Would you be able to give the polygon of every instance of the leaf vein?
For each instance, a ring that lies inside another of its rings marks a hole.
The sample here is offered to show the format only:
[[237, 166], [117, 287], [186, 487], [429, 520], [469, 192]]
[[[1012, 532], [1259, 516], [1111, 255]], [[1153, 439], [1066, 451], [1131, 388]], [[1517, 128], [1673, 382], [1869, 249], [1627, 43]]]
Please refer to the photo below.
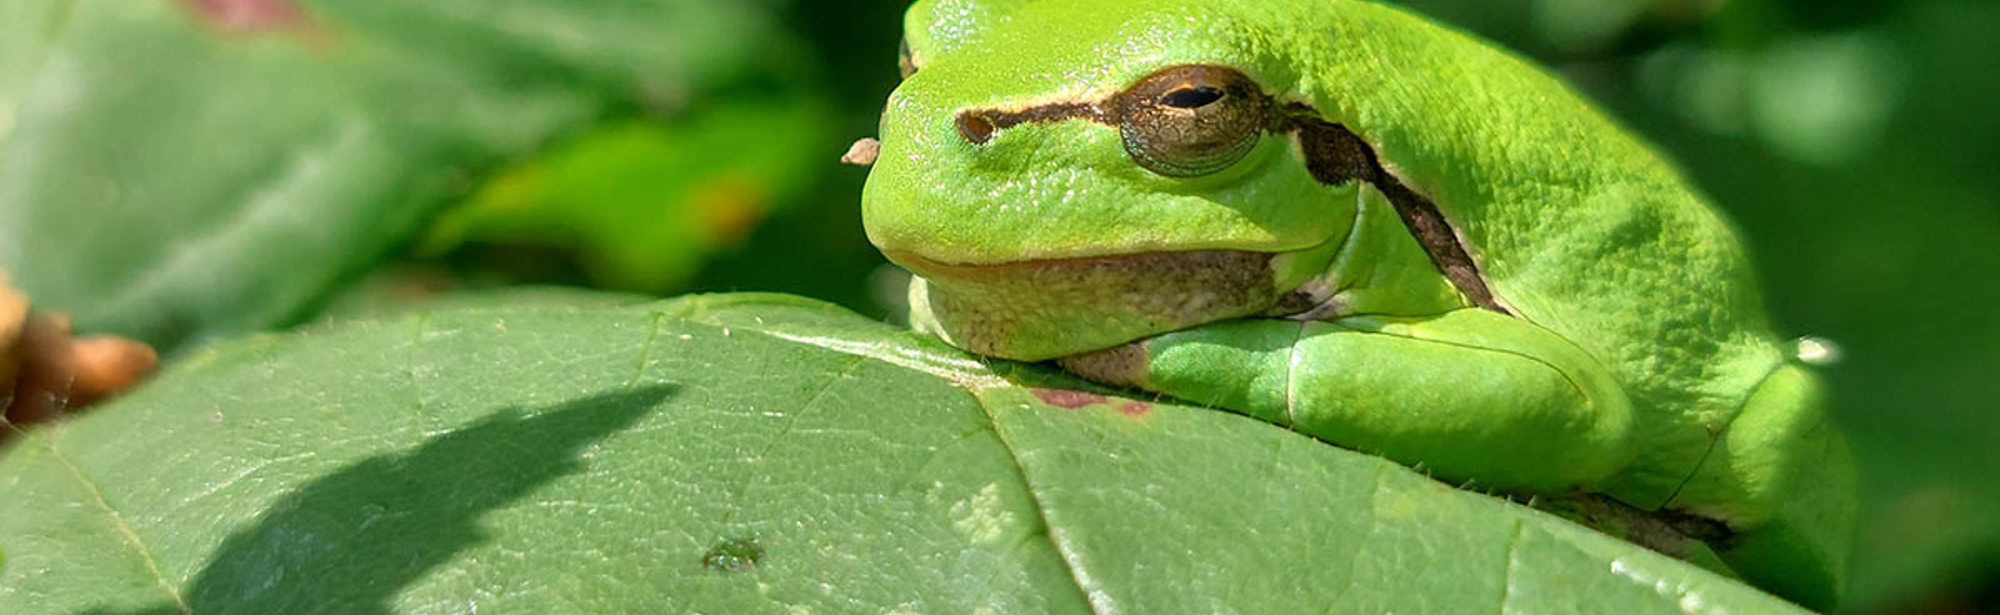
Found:
[[1011, 465], [1021, 480], [1030, 502], [1043, 528], [1042, 535], [1046, 536], [1066, 568], [1078, 593], [1094, 614], [1105, 615], [1118, 612], [1117, 606], [1107, 594], [1091, 591], [1090, 587], [1096, 584], [1077, 554], [1067, 548], [1058, 527], [1050, 521], [1048, 509], [1043, 502], [1041, 493], [1032, 479], [1016, 448], [1000, 426], [998, 415], [985, 399], [972, 390], [966, 391], [986, 415], [994, 435], [1008, 454]]
[[[785, 423], [759, 453], [750, 459], [753, 463], [766, 457], [791, 432], [799, 417], [812, 409], [834, 385], [870, 358], [864, 355], [848, 355], [854, 357], [853, 361], [826, 381], [800, 408], [798, 412], [788, 414], [785, 418]], [[728, 498], [728, 508], [724, 513], [720, 523], [724, 531], [730, 531], [728, 527], [743, 509], [747, 493], [755, 482], [752, 472], [747, 472], [742, 482]], [[689, 596], [687, 604], [698, 604], [712, 585], [702, 584]]]
[[431, 314], [423, 313], [414, 320], [412, 337], [409, 351], [405, 356], [404, 369], [413, 400], [411, 410], [417, 444], [421, 444], [427, 434], [425, 423], [425, 405], [423, 387], [416, 370], [417, 356], [431, 319]]
[[632, 377], [627, 384], [627, 388], [635, 386], [644, 375], [647, 367], [652, 359], [652, 354], [665, 317], [664, 312], [653, 311], [649, 333], [642, 347], [641, 353]]
[[140, 558], [160, 589], [170, 597], [179, 611], [191, 615], [193, 611], [178, 590], [163, 574], [155, 557], [120, 512], [111, 506], [97, 485], [57, 447], [55, 440], [51, 439], [48, 446], [48, 451], [90, 495], [95, 506], [106, 515], [123, 540]]
[[1519, 567], [1519, 550], [1527, 532], [1527, 527], [1524, 519], [1515, 518], [1514, 527], [1505, 555], [1506, 561], [1503, 579], [1503, 592], [1496, 612], [1503, 614], [1513, 612], [1509, 606], [1514, 597], [1515, 578]]
[[[800, 418], [814, 409], [829, 391], [838, 383], [853, 373], [855, 369], [867, 362], [869, 358], [864, 356], [854, 356], [853, 360], [839, 371], [835, 373], [810, 396], [798, 411], [785, 416], [784, 423], [779, 430], [751, 460], [754, 463], [768, 457], [794, 430]], [[752, 478], [746, 475], [743, 484], [737, 489], [730, 508], [724, 515], [723, 524], [727, 526], [743, 508], [743, 503], [750, 488], [755, 482]]]
[[[1341, 611], [1339, 605], [1357, 585], [1356, 571], [1362, 556], [1366, 550], [1367, 542], [1377, 534], [1381, 527], [1381, 516], [1377, 514], [1370, 514], [1369, 530], [1360, 538], [1360, 543], [1356, 545], [1345, 569], [1346, 581], [1343, 586], [1328, 603], [1326, 614], [1331, 615]], [[1366, 507], [1372, 510], [1379, 499], [1379, 494], [1383, 491], [1391, 464], [1385, 461], [1377, 464], [1377, 470], [1373, 478]]]

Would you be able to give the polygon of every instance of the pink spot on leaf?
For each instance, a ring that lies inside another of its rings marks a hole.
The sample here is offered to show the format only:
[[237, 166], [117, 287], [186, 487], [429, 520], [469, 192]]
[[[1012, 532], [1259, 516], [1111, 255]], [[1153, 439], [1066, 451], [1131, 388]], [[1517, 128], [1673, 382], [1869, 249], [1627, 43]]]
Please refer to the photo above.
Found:
[[1032, 391], [1041, 401], [1050, 405], [1072, 410], [1107, 401], [1107, 398], [1101, 395], [1079, 391], [1048, 389], [1037, 388]]
[[1138, 418], [1142, 418], [1150, 414], [1153, 405], [1149, 403], [1133, 401], [1127, 401], [1120, 405], [1119, 410], [1122, 414], [1132, 417]]
[[304, 13], [290, 0], [181, 0], [186, 7], [209, 24], [223, 30], [233, 32], [247, 32], [280, 29], [304, 24]]

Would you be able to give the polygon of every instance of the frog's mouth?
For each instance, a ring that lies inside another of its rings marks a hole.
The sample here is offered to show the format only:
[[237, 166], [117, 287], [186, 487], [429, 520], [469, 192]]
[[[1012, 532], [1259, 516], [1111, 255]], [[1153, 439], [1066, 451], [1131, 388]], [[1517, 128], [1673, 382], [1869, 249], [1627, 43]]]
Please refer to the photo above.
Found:
[[1335, 249], [1316, 248], [1298, 252], [1278, 253], [1221, 250], [1157, 252], [974, 265], [942, 263], [909, 252], [891, 251], [887, 256], [921, 278], [910, 296], [918, 326], [933, 330], [957, 346], [981, 354], [1021, 360], [1043, 360], [1111, 347], [1141, 338], [1226, 319], [1263, 314], [1293, 314], [1310, 308], [1313, 300], [1296, 290], [1300, 269], [1323, 270]]

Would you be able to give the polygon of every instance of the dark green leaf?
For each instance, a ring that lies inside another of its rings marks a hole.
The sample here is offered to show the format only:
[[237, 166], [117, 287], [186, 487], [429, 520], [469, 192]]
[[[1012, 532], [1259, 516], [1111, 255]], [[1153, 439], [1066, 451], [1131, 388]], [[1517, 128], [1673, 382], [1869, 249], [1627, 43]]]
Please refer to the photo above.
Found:
[[467, 193], [487, 169], [610, 115], [673, 114], [726, 84], [773, 79], [766, 72], [792, 56], [752, 4], [716, 1], [449, 0], [408, 2], [398, 0], [98, 1], [25, 0], [0, 6], [0, 264], [41, 306], [71, 312], [81, 330], [123, 333], [169, 348], [229, 332], [287, 324], [410, 236], [439, 206]]
[[26, 435], [0, 461], [0, 610], [8, 613], [115, 612], [916, 612], [1780, 612], [1787, 605], [1728, 579], [1495, 498], [1454, 490], [1408, 469], [1233, 414], [1045, 388], [1064, 377], [1031, 366], [992, 366], [923, 338], [814, 302], [781, 296], [720, 295], [635, 307], [464, 308], [223, 345], [194, 355], [140, 392], [73, 422]]

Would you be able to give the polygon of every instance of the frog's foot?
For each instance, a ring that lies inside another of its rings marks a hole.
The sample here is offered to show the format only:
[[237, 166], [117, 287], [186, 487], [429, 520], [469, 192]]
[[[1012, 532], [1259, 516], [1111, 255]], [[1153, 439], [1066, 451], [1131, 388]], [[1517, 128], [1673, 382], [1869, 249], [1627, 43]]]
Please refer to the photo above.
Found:
[[1064, 368], [1098, 382], [1145, 389], [1249, 414], [1337, 444], [1428, 468], [1439, 477], [1509, 491], [1553, 494], [1597, 487], [1626, 467], [1634, 457], [1631, 408], [1622, 391], [1601, 365], [1567, 341], [1527, 322], [1484, 309], [1465, 309], [1427, 318], [1352, 317], [1326, 322], [1255, 319], [1228, 321], [1163, 335], [1109, 350], [1061, 359]]
[[1796, 365], [1786, 365], [1765, 379], [1718, 440], [1706, 459], [1668, 507], [1722, 520], [1737, 532], [1721, 546], [1720, 556], [1749, 581], [1814, 609], [1831, 609], [1842, 592], [1853, 529], [1854, 481], [1847, 445], [1825, 415], [1821, 385], [1811, 373]]

